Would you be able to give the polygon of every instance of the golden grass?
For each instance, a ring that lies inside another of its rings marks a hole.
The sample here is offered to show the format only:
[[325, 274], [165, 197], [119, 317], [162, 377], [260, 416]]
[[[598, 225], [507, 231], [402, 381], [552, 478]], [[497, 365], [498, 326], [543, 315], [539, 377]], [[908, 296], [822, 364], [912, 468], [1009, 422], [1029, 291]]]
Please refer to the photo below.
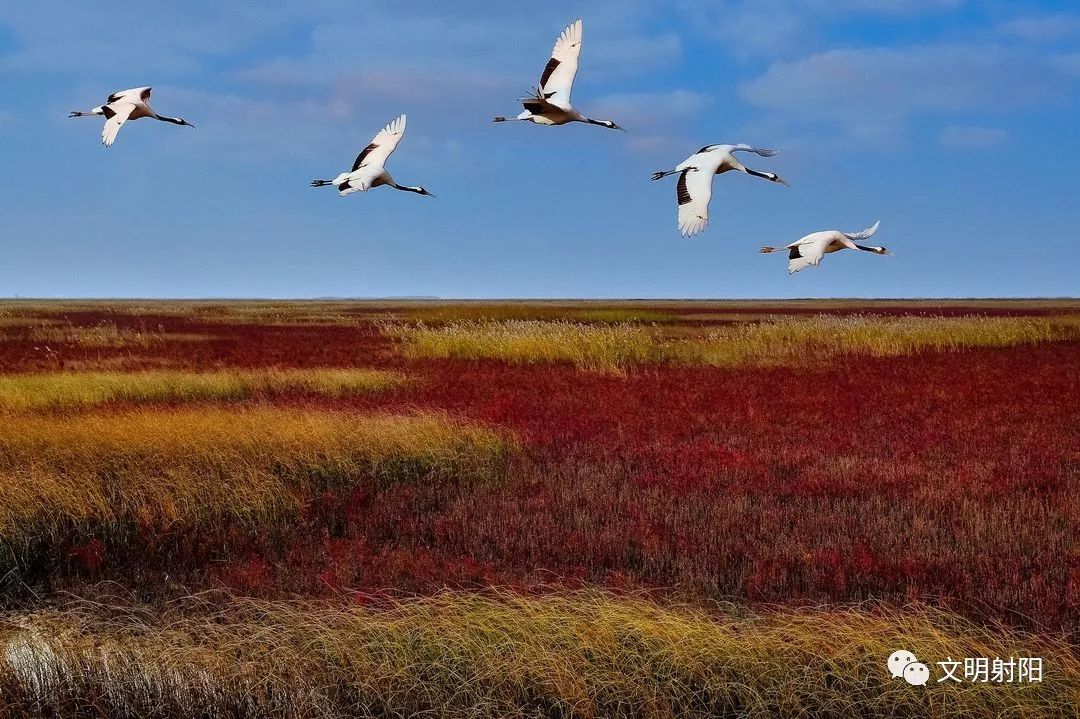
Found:
[[73, 344], [88, 348], [148, 348], [159, 347], [170, 341], [202, 341], [210, 338], [206, 335], [190, 333], [167, 333], [159, 331], [141, 330], [122, 328], [110, 323], [88, 326], [43, 326], [32, 329], [29, 335], [31, 340], [43, 343], [62, 343]]
[[496, 359], [514, 363], [570, 362], [583, 369], [616, 372], [638, 364], [658, 362], [720, 366], [800, 363], [842, 354], [907, 355], [925, 352], [958, 351], [975, 347], [1001, 347], [1080, 338], [1080, 315], [1016, 317], [889, 317], [866, 315], [819, 315], [807, 317], [774, 317], [758, 323], [742, 323], [712, 331], [701, 337], [679, 337], [682, 333], [662, 332], [655, 327], [624, 323], [606, 325], [566, 321], [458, 321], [435, 326], [385, 323], [383, 331], [401, 341], [404, 356], [412, 358]]
[[791, 364], [848, 354], [880, 356], [911, 355], [926, 352], [958, 351], [976, 347], [1001, 347], [1036, 344], [1067, 339], [1080, 339], [1080, 315], [1053, 317], [886, 317], [867, 315], [819, 315], [804, 318], [780, 317], [757, 323], [736, 324], [712, 332], [702, 338], [693, 338], [671, 346], [670, 356], [681, 363], [732, 366], [748, 364]]
[[42, 328], [62, 322], [56, 319], [46, 319], [33, 316], [19, 316], [0, 314], [0, 329], [9, 328], [22, 328], [27, 327]]
[[[112, 609], [88, 605], [0, 615], [0, 695], [19, 716], [244, 717], [580, 717], [587, 719], [706, 717], [852, 719], [874, 717], [994, 718], [1075, 716], [1080, 689], [1080, 662], [1067, 644], [970, 624], [951, 615], [923, 609], [909, 611], [824, 609], [735, 615], [588, 592], [541, 597], [447, 593], [431, 598], [341, 609], [312, 604], [234, 600], [216, 608], [191, 600], [165, 609]], [[938, 684], [939, 662], [952, 657], [1042, 657], [1044, 681], [1025, 685]], [[932, 669], [931, 683], [916, 688], [888, 675], [885, 659], [897, 648], [908, 649]]]
[[597, 306], [584, 305], [519, 302], [487, 303], [480, 302], [466, 303], [420, 304], [393, 312], [393, 319], [436, 324], [469, 321], [573, 321], [589, 323], [654, 323], [675, 321], [677, 316], [643, 307]]
[[384, 331], [401, 341], [405, 356], [415, 358], [498, 359], [514, 363], [535, 363], [568, 362], [582, 369], [600, 371], [618, 371], [630, 365], [659, 360], [658, 346], [652, 329], [632, 324], [588, 324], [566, 321], [525, 321], [512, 320], [499, 322], [453, 322], [438, 326], [416, 325], [386, 325]]
[[222, 324], [250, 324], [280, 326], [357, 326], [364, 321], [364, 316], [337, 302], [253, 302], [245, 303], [204, 305], [191, 308], [188, 316], [203, 322]]
[[513, 440], [490, 429], [456, 423], [441, 415], [363, 416], [262, 407], [245, 410], [206, 408], [169, 412], [142, 410], [110, 416], [0, 416], [0, 545], [21, 546], [65, 536], [71, 529], [103, 532], [130, 527], [135, 522], [156, 526], [209, 524], [230, 519], [261, 531], [273, 531], [275, 522], [290, 517], [306, 498], [317, 492], [345, 490], [365, 480], [379, 483], [435, 481], [440, 478], [468, 482], [500, 477]]
[[220, 401], [236, 401], [256, 396], [300, 392], [334, 397], [383, 391], [404, 385], [405, 376], [396, 372], [357, 368], [319, 368], [315, 369], [277, 369], [225, 370], [213, 372], [192, 372], [161, 370], [130, 373], [116, 372], [75, 372], [9, 375], [0, 376], [0, 410], [15, 411], [57, 408], [81, 408], [114, 401], [133, 403]]

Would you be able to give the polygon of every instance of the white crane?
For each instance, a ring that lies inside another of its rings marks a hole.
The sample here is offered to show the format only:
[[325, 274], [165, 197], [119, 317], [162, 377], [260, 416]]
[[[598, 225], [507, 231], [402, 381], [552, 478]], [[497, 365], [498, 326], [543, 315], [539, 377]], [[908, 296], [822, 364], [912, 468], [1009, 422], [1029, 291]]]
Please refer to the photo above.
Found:
[[180, 117], [169, 117], [158, 114], [148, 104], [152, 91], [152, 87], [140, 87], [116, 92], [109, 96], [105, 104], [85, 112], [73, 111], [69, 114], [69, 118], [91, 116], [104, 116], [106, 120], [102, 132], [102, 143], [107, 147], [111, 147], [121, 127], [128, 121], [146, 117], [183, 126], [195, 127], [193, 124]]
[[397, 184], [384, 167], [386, 161], [402, 139], [406, 128], [406, 115], [402, 114], [387, 124], [357, 156], [350, 171], [341, 173], [332, 180], [316, 179], [311, 182], [311, 187], [335, 186], [343, 197], [354, 192], [364, 192], [372, 188], [386, 185], [398, 190], [413, 192], [421, 195], [435, 197], [422, 186], [406, 186]]
[[[579, 18], [566, 27], [558, 37], [549, 60], [542, 73], [539, 84], [531, 94], [519, 99], [525, 109], [514, 120], [526, 121], [541, 125], [553, 126], [579, 122], [625, 131], [612, 120], [598, 120], [587, 118], [574, 108], [570, 101], [573, 84], [578, 68], [582, 37], [582, 20]], [[496, 116], [493, 122], [504, 122], [509, 119], [504, 116]]]
[[757, 171], [745, 166], [734, 156], [734, 152], [751, 152], [763, 157], [771, 157], [777, 154], [777, 150], [756, 148], [746, 144], [717, 144], [704, 147], [681, 163], [673, 170], [655, 172], [652, 177], [653, 182], [675, 173], [680, 175], [677, 186], [678, 224], [681, 235], [685, 237], [694, 236], [706, 228], [709, 222], [708, 208], [711, 199], [713, 176], [733, 170], [788, 186], [787, 182], [775, 173]]
[[782, 248], [772, 247], [762, 247], [760, 253], [771, 253], [786, 249], [789, 253], [788, 273], [793, 274], [806, 267], [819, 265], [826, 254], [846, 249], [856, 249], [880, 255], [894, 255], [884, 247], [860, 245], [857, 241], [866, 240], [875, 234], [880, 224], [879, 220], [872, 226], [859, 232], [848, 233], [832, 230], [812, 233]]

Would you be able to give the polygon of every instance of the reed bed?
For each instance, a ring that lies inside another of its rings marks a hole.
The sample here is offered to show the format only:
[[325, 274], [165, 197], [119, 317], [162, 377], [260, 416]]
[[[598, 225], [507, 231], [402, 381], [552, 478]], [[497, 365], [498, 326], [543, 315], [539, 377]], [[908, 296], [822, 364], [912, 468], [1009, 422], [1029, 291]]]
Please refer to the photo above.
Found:
[[570, 321], [458, 321], [435, 326], [399, 324], [384, 324], [384, 331], [402, 342], [404, 355], [411, 358], [497, 359], [513, 363], [570, 362], [582, 369], [615, 372], [640, 364], [661, 362], [716, 366], [798, 364], [840, 355], [910, 355], [926, 352], [960, 351], [977, 347], [1001, 347], [1080, 339], [1080, 315], [1029, 317], [905, 317], [816, 315], [808, 317], [771, 317], [763, 321], [741, 323], [713, 331], [701, 337], [678, 338], [666, 337], [656, 327], [629, 323], [601, 325]]
[[436, 326], [418, 325], [385, 325], [385, 332], [401, 341], [404, 355], [411, 358], [460, 359], [497, 359], [513, 363], [571, 363], [582, 369], [605, 372], [616, 372], [635, 364], [659, 361], [662, 355], [655, 331], [648, 327], [629, 323], [591, 324], [569, 321], [544, 321], [511, 320], [498, 322], [469, 321], [453, 322]]
[[238, 303], [227, 305], [211, 305], [195, 308], [190, 316], [202, 322], [213, 324], [252, 324], [266, 326], [358, 326], [364, 322], [366, 316], [353, 308], [334, 303]]
[[40, 416], [0, 416], [0, 549], [5, 561], [38, 544], [69, 540], [81, 533], [120, 534], [134, 526], [161, 528], [177, 525], [195, 529], [234, 522], [261, 532], [274, 532], [312, 496], [326, 492], [343, 492], [369, 482], [380, 488], [392, 483], [436, 481], [471, 482], [493, 480], [504, 471], [504, 458], [514, 444], [506, 435], [481, 427], [459, 424], [439, 414], [357, 416], [327, 412], [260, 408], [241, 410], [205, 408], [166, 412], [143, 410], [108, 416], [83, 415], [55, 418]]
[[[1074, 716], [1080, 687], [1080, 662], [1067, 644], [970, 624], [934, 610], [784, 610], [758, 615], [732, 614], [591, 592], [551, 596], [451, 594], [343, 609], [304, 603], [232, 600], [212, 606], [192, 599], [161, 609], [119, 609], [88, 605], [0, 615], [0, 709], [19, 716], [202, 717], [520, 717], [647, 718], [703, 717], [852, 719], [875, 716], [982, 718]], [[1004, 685], [937, 683], [946, 657], [1042, 657], [1045, 674], [1041, 683]], [[886, 659], [896, 648], [908, 649], [931, 668], [931, 683], [917, 688], [888, 675]]]
[[732, 366], [751, 364], [790, 364], [847, 354], [879, 356], [912, 355], [924, 352], [952, 352], [978, 347], [1006, 347], [1080, 338], [1080, 315], [1053, 317], [901, 317], [816, 315], [808, 318], [774, 318], [758, 323], [736, 324], [672, 346], [669, 355], [677, 361], [695, 365]]
[[237, 401], [259, 396], [276, 396], [288, 393], [305, 393], [333, 397], [380, 392], [400, 387], [406, 383], [406, 376], [397, 372], [360, 368], [317, 368], [313, 369], [238, 369], [209, 372], [191, 372], [167, 370], [128, 373], [100, 371], [5, 375], [0, 376], [0, 411], [18, 411], [63, 408], [84, 408], [109, 402], [123, 402], [137, 404], [183, 402]]
[[646, 308], [595, 305], [566, 305], [539, 303], [508, 302], [504, 303], [461, 303], [425, 304], [403, 309], [393, 314], [399, 319], [434, 324], [469, 321], [572, 321], [588, 323], [658, 323], [675, 321], [678, 316]]
[[74, 325], [58, 326], [50, 325], [35, 327], [30, 331], [29, 336], [32, 341], [48, 344], [70, 344], [89, 349], [158, 348], [171, 341], [203, 341], [209, 339], [208, 335], [192, 333], [169, 333], [153, 330], [122, 328], [110, 323], [85, 326]]

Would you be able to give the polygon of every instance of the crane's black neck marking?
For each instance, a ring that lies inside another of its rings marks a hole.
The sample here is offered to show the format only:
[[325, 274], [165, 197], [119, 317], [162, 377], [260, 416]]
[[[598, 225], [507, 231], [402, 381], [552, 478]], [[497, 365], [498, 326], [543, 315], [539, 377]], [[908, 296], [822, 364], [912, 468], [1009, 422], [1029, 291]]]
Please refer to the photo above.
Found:
[[389, 183], [393, 188], [398, 190], [416, 193], [417, 194], [426, 195], [430, 194], [421, 186], [405, 186], [394, 183]]

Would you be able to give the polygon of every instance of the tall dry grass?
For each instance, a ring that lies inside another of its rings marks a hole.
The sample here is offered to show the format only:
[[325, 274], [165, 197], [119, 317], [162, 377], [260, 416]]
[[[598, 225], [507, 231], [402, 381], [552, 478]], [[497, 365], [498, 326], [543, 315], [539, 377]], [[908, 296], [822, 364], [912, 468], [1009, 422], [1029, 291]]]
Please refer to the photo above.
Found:
[[397, 372], [359, 368], [319, 368], [315, 369], [235, 369], [212, 372], [152, 371], [131, 373], [115, 372], [78, 372], [0, 375], [0, 410], [19, 411], [55, 408], [80, 408], [111, 402], [148, 403], [244, 400], [255, 396], [300, 392], [334, 397], [383, 391], [399, 387], [406, 382], [405, 376]]
[[[113, 610], [91, 605], [0, 615], [0, 696], [8, 710], [21, 716], [201, 717], [503, 717], [664, 718], [703, 717], [853, 719], [871, 717], [1039, 718], [1075, 716], [1080, 687], [1080, 661], [1067, 644], [969, 624], [953, 616], [927, 610], [787, 610], [758, 615], [733, 615], [589, 592], [547, 597], [489, 596], [455, 593], [376, 606], [335, 609], [325, 605], [236, 601], [212, 608], [191, 601], [162, 610]], [[1042, 657], [1043, 682], [1017, 686], [940, 683], [938, 662], [950, 657]], [[934, 672], [928, 686], [914, 687], [888, 675], [885, 659], [897, 648], [909, 649]]]
[[839, 355], [910, 355], [925, 352], [957, 351], [977, 347], [1002, 347], [1080, 338], [1080, 315], [1029, 317], [909, 317], [816, 315], [808, 317], [773, 317], [761, 322], [740, 323], [712, 331], [701, 337], [669, 338], [655, 327], [629, 323], [593, 324], [569, 321], [463, 321], [434, 325], [384, 324], [384, 331], [401, 342], [405, 356], [415, 358], [497, 359], [513, 363], [569, 362], [588, 370], [619, 371], [640, 363], [671, 362], [692, 365], [796, 364]]
[[653, 323], [674, 321], [677, 316], [645, 307], [617, 306], [583, 303], [545, 303], [520, 301], [522, 302], [489, 302], [427, 303], [397, 309], [393, 313], [396, 318], [432, 324], [468, 321], [572, 321], [592, 323]]
[[453, 322], [438, 326], [419, 325], [388, 325], [386, 330], [391, 336], [401, 340], [403, 351], [407, 357], [456, 358], [460, 360], [500, 360], [513, 363], [541, 363], [564, 362], [586, 369], [601, 371], [618, 371], [631, 365], [660, 360], [659, 346], [650, 328], [632, 324], [589, 324], [562, 321], [542, 322], [512, 320], [505, 322]]
[[418, 325], [386, 325], [384, 331], [401, 341], [404, 355], [416, 358], [498, 359], [514, 363], [538, 363], [561, 362], [571, 363], [582, 369], [600, 371], [617, 371], [634, 364], [657, 361], [661, 358], [660, 347], [651, 328], [629, 323], [591, 324], [568, 321], [541, 321], [511, 320], [498, 322], [469, 321], [453, 322], [437, 326]]
[[879, 356], [910, 355], [926, 352], [958, 351], [976, 347], [1006, 347], [1080, 338], [1080, 316], [1044, 317], [886, 317], [866, 315], [817, 315], [805, 318], [773, 318], [760, 323], [738, 324], [711, 332], [703, 338], [692, 338], [669, 347], [669, 356], [682, 363], [721, 366], [752, 364], [785, 364], [849, 354]]
[[513, 444], [507, 436], [486, 428], [464, 425], [437, 414], [357, 416], [326, 412], [263, 408], [241, 410], [207, 408], [178, 411], [140, 411], [108, 416], [0, 416], [0, 551], [1, 562], [29, 547], [69, 538], [71, 533], [125, 531], [135, 524], [154, 526], [214, 527], [224, 521], [237, 521], [250, 528], [270, 533], [292, 516], [309, 496], [326, 491], [345, 491], [363, 481], [385, 484], [450, 478], [454, 481], [485, 481], [501, 476], [505, 459]]
[[29, 334], [31, 340], [43, 343], [66, 343], [94, 349], [110, 349], [133, 348], [143, 349], [160, 347], [171, 341], [202, 341], [208, 339], [207, 335], [192, 333], [168, 333], [161, 331], [140, 329], [120, 328], [110, 322], [87, 326], [71, 325], [46, 325], [34, 327]]

